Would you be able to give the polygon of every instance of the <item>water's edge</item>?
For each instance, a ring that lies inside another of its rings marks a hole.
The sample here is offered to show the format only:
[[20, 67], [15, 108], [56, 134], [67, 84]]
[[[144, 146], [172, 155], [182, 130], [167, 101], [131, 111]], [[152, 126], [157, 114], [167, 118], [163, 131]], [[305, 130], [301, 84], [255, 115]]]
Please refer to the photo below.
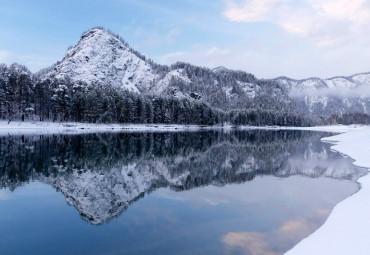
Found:
[[320, 139], [324, 142], [332, 144], [331, 149], [345, 157], [352, 158], [354, 166], [368, 169], [368, 174], [358, 179], [357, 182], [360, 188], [357, 192], [353, 194], [336, 205], [323, 225], [310, 235], [301, 241], [294, 247], [285, 254], [290, 255], [296, 254], [299, 255], [308, 255], [349, 254], [363, 255], [367, 254], [370, 247], [367, 241], [363, 242], [364, 238], [370, 234], [369, 228], [370, 224], [368, 217], [370, 210], [370, 206], [367, 205], [370, 201], [368, 194], [370, 189], [370, 155], [368, 146], [370, 146], [370, 127], [366, 127], [359, 129], [349, 130], [338, 135], [327, 137]]

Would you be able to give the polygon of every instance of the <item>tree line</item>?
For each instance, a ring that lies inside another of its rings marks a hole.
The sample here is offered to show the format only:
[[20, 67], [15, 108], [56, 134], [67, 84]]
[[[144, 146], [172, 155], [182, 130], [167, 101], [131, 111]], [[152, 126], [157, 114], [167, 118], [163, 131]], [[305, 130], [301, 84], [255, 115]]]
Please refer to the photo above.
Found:
[[14, 64], [9, 67], [0, 64], [0, 119], [25, 121], [29, 120], [63, 122], [69, 121], [95, 123], [127, 123], [154, 124], [152, 123], [210, 125], [221, 124], [227, 122], [237, 125], [275, 125], [296, 126], [309, 125], [310, 121], [293, 111], [282, 110], [277, 107], [267, 107], [268, 100], [258, 100], [258, 104], [254, 103], [242, 110], [238, 109], [226, 111], [211, 106], [203, 100], [189, 97], [179, 98], [172, 96], [156, 96], [135, 93], [105, 84], [89, 84], [82, 82], [77, 82], [67, 79], [38, 79], [24, 66]]
[[[186, 98], [180, 99], [173, 97], [159, 97], [134, 93], [108, 85], [96, 84], [88, 84], [81, 82], [73, 82], [69, 80], [34, 80], [31, 75], [24, 67], [14, 66], [7, 70], [2, 66], [3, 75], [0, 75], [0, 119], [19, 120], [57, 121], [61, 122], [70, 121], [96, 123], [149, 123], [213, 125], [225, 121], [225, 112], [213, 108], [204, 102]], [[4, 71], [8, 71], [5, 76]]]
[[360, 124], [366, 125], [370, 124], [370, 117], [368, 114], [362, 113], [346, 113], [342, 114], [334, 114], [327, 118], [322, 120], [323, 124], [330, 125], [343, 124], [341, 125]]

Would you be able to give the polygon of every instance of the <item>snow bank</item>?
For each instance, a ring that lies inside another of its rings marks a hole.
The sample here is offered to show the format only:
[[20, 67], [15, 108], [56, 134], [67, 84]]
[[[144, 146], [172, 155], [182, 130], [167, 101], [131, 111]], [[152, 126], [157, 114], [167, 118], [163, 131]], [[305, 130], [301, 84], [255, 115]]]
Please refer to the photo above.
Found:
[[66, 122], [39, 122], [35, 121], [17, 122], [12, 121], [8, 125], [8, 122], [0, 120], [0, 135], [30, 135], [53, 134], [64, 134], [69, 133], [74, 134], [108, 132], [164, 132], [187, 131], [193, 131], [221, 129], [225, 131], [238, 130], [296, 130], [319, 131], [338, 133], [346, 132], [352, 130], [356, 130], [365, 128], [365, 126], [357, 125], [343, 126], [345, 125], [329, 126], [305, 127], [289, 127], [267, 126], [262, 127], [244, 126], [237, 127], [227, 124], [222, 126], [218, 125], [214, 126], [185, 125], [167, 124], [96, 124], [88, 123]]
[[190, 125], [158, 124], [97, 124], [66, 122], [62, 123], [56, 122], [14, 122], [0, 121], [0, 135], [30, 135], [53, 134], [64, 134], [68, 133], [75, 134], [89, 133], [110, 132], [164, 132], [187, 131], [195, 131], [213, 129], [219, 129], [224, 127], [218, 126], [206, 126]]
[[[292, 255], [339, 255], [341, 254], [346, 255], [351, 254], [362, 255], [369, 254], [370, 248], [370, 243], [368, 239], [370, 232], [370, 174], [357, 180], [361, 185], [360, 191], [337, 205], [325, 224], [310, 236], [302, 241], [290, 251], [285, 254]], [[325, 141], [330, 142], [335, 144], [332, 149], [349, 156], [355, 160], [354, 164], [361, 167], [370, 168], [370, 127], [364, 127], [360, 129], [356, 129], [346, 133], [323, 139]]]
[[240, 129], [247, 130], [251, 129], [272, 130], [292, 130], [313, 131], [325, 132], [340, 133], [344, 133], [353, 130], [358, 130], [363, 129], [367, 126], [361, 125], [332, 125], [330, 126], [324, 126], [304, 127], [291, 127], [271, 126], [244, 126], [240, 127]]

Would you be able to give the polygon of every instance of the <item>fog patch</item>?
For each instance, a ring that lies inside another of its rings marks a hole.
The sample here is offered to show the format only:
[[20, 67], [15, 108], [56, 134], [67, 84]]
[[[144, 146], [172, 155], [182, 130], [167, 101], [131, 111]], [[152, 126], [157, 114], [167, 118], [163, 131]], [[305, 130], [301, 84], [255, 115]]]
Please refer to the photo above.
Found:
[[356, 98], [361, 97], [363, 98], [370, 97], [370, 86], [363, 85], [355, 88], [330, 88], [314, 89], [310, 88], [298, 89], [294, 88], [290, 90], [289, 95], [291, 97], [307, 97], [305, 96], [314, 97], [329, 97], [350, 98]]

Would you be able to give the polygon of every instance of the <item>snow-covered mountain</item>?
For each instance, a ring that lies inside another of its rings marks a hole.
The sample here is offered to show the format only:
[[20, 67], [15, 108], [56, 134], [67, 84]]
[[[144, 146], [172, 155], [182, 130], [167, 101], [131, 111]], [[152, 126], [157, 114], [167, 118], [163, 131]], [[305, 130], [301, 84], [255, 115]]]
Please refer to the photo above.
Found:
[[370, 73], [363, 73], [345, 77], [335, 77], [326, 79], [312, 78], [300, 80], [296, 80], [285, 77], [280, 77], [275, 79], [280, 85], [285, 87], [291, 98], [297, 102], [302, 108], [301, 110], [306, 113], [321, 116], [328, 116], [332, 114], [357, 113], [370, 113]]
[[55, 65], [52, 69], [46, 76], [60, 79], [68, 77], [74, 81], [83, 81], [89, 83], [93, 83], [110, 84], [114, 86], [119, 86], [135, 92], [146, 91], [153, 82], [155, 78], [151, 65], [141, 58], [123, 41], [109, 32], [99, 28], [94, 28], [84, 33], [79, 41], [75, 46], [68, 50], [63, 60]]
[[251, 74], [240, 71], [235, 71], [220, 67], [213, 70], [184, 63], [177, 63], [171, 66], [165, 66], [159, 65], [147, 59], [128, 45], [123, 39], [109, 31], [98, 27], [83, 33], [78, 43], [68, 50], [63, 60], [51, 67], [41, 71], [38, 75], [43, 78], [70, 79], [74, 81], [82, 81], [87, 83], [108, 84], [139, 93], [159, 95], [167, 95], [198, 100], [203, 99], [212, 105], [225, 109], [238, 107], [250, 99], [254, 98], [259, 91], [266, 85], [258, 80]]
[[63, 60], [38, 74], [43, 78], [69, 78], [73, 81], [82, 81], [88, 83], [107, 84], [140, 93], [165, 96], [165, 95], [204, 101], [214, 107], [226, 110], [258, 107], [276, 109], [291, 109], [290, 103], [295, 101], [302, 112], [322, 116], [327, 116], [335, 113], [356, 112], [363, 112], [368, 113], [370, 108], [370, 73], [364, 73], [346, 77], [335, 77], [327, 79], [315, 78], [296, 80], [285, 77], [280, 77], [270, 80], [261, 80], [246, 72], [230, 70], [222, 66], [212, 69], [200, 67], [185, 63], [176, 63], [170, 66], [159, 65], [148, 59], [133, 49], [122, 39], [108, 30], [97, 27], [83, 33], [78, 43], [68, 50]]
[[299, 80], [292, 79], [287, 77], [279, 77], [274, 80], [289, 89], [295, 89], [300, 90], [309, 89], [313, 90], [328, 89], [340, 90], [341, 89], [353, 89], [362, 86], [366, 86], [370, 87], [370, 72], [364, 73], [356, 74], [351, 76], [345, 77], [344, 76], [325, 79], [317, 78], [311, 78]]

